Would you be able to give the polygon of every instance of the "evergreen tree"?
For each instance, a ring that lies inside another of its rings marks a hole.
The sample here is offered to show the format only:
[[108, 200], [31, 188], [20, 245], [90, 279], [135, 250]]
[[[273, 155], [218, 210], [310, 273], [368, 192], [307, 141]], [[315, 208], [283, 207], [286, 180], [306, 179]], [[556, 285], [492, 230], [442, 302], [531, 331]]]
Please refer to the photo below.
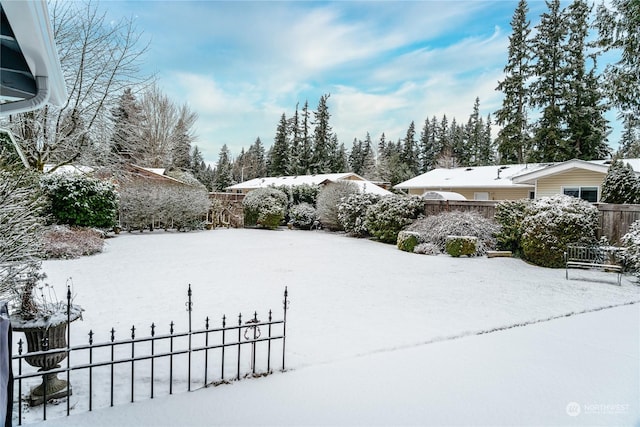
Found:
[[190, 163], [191, 139], [184, 121], [183, 118], [180, 118], [174, 130], [173, 146], [171, 152], [171, 168], [185, 171], [190, 168]]
[[269, 176], [285, 176], [288, 174], [289, 154], [289, 147], [287, 139], [287, 120], [285, 114], [283, 113], [276, 131], [276, 134], [273, 145], [270, 151], [269, 160], [269, 168], [268, 172]]
[[367, 132], [364, 143], [362, 147], [362, 163], [361, 176], [368, 179], [376, 179], [376, 161], [375, 154], [373, 148], [373, 144], [369, 132]]
[[640, 120], [636, 121], [630, 116], [628, 115], [623, 118], [623, 132], [621, 136], [619, 153], [622, 158], [635, 158], [640, 157]]
[[455, 118], [453, 118], [450, 127], [449, 134], [450, 132], [449, 140], [451, 141], [452, 161], [451, 167], [458, 167], [462, 165], [462, 159], [467, 157], [465, 154], [466, 150], [465, 137], [465, 133], [464, 126], [458, 125]]
[[362, 173], [363, 165], [363, 142], [354, 137], [351, 150], [348, 158], [349, 162], [350, 170], [359, 175]]
[[546, 0], [548, 11], [542, 14], [540, 24], [536, 27], [537, 33], [532, 42], [536, 61], [534, 68], [534, 80], [531, 86], [530, 96], [532, 106], [541, 108], [541, 117], [536, 124], [534, 138], [534, 160], [546, 162], [566, 161], [562, 147], [565, 147], [562, 109], [565, 92], [564, 78], [565, 57], [564, 46], [567, 34], [567, 28], [564, 13], [560, 8], [560, 0]]
[[231, 156], [230, 152], [226, 144], [224, 144], [219, 154], [219, 157], [215, 172], [214, 186], [216, 191], [224, 191], [228, 187], [234, 184], [232, 173]]
[[267, 172], [265, 160], [265, 152], [264, 147], [259, 137], [257, 137], [255, 142], [250, 147], [243, 158], [243, 162], [242, 167], [244, 168], [244, 172], [242, 175], [245, 181], [256, 178], [266, 176]]
[[494, 144], [492, 140], [491, 133], [491, 125], [492, 123], [490, 113], [487, 117], [482, 134], [481, 143], [479, 150], [479, 165], [484, 166], [495, 164], [495, 157]]
[[501, 163], [525, 163], [525, 153], [529, 150], [530, 138], [528, 134], [527, 111], [527, 102], [528, 92], [527, 81], [530, 75], [531, 47], [529, 43], [530, 23], [527, 19], [528, 7], [526, 0], [520, 0], [511, 21], [512, 34], [509, 38], [508, 61], [504, 69], [505, 77], [498, 85], [496, 89], [504, 93], [502, 108], [496, 111], [496, 123], [502, 127], [498, 134], [497, 142]]
[[300, 165], [300, 155], [303, 144], [302, 138], [303, 136], [303, 132], [301, 128], [298, 109], [298, 104], [296, 104], [296, 109], [294, 115], [289, 121], [288, 125], [289, 133], [289, 140], [291, 143], [289, 149], [289, 160], [287, 169], [289, 175], [298, 175], [301, 168]]
[[437, 147], [438, 152], [437, 156], [436, 165], [441, 168], [452, 168], [455, 163], [450, 136], [450, 130], [447, 116], [443, 115], [438, 126], [434, 131], [434, 135], [435, 141], [434, 146]]
[[419, 139], [420, 159], [420, 173], [425, 173], [435, 168], [436, 162], [436, 150], [435, 146], [434, 133], [432, 132], [430, 119], [426, 118]]
[[300, 123], [301, 129], [300, 133], [301, 141], [301, 145], [300, 154], [298, 160], [298, 167], [297, 174], [304, 175], [311, 173], [311, 167], [313, 155], [313, 146], [310, 127], [310, 114], [308, 106], [308, 101], [306, 101], [302, 110], [302, 117]]
[[138, 163], [140, 138], [138, 128], [142, 119], [142, 113], [137, 101], [130, 88], [126, 88], [120, 97], [117, 106], [112, 109], [111, 113], [114, 126], [114, 132], [110, 140], [111, 151], [115, 158], [116, 166], [128, 163]]
[[614, 50], [620, 52], [620, 59], [616, 62], [608, 64], [605, 70], [605, 88], [609, 98], [623, 117], [628, 116], [637, 120], [640, 116], [640, 63], [639, 59], [640, 45], [640, 0], [610, 0], [611, 10], [602, 2], [597, 11], [596, 27], [599, 33], [599, 44], [605, 51]]
[[601, 201], [605, 203], [626, 204], [631, 204], [640, 203], [640, 180], [629, 164], [625, 166], [622, 160], [615, 160], [610, 166], [606, 176], [602, 185], [602, 190]]
[[325, 94], [320, 97], [317, 109], [314, 113], [314, 127], [313, 150], [311, 165], [311, 173], [327, 173], [331, 171], [332, 155], [332, 129], [329, 123], [330, 115], [327, 103], [330, 94]]
[[567, 22], [569, 34], [566, 52], [566, 62], [564, 79], [566, 84], [565, 107], [564, 115], [567, 122], [567, 136], [563, 156], [565, 160], [576, 158], [587, 160], [601, 159], [609, 156], [610, 150], [606, 143], [606, 139], [608, 132], [608, 123], [604, 116], [605, 109], [595, 73], [595, 57], [593, 61], [593, 66], [590, 72], [586, 71], [586, 55], [588, 31], [588, 20], [591, 9], [584, 0], [574, 0], [567, 10]]
[[376, 166], [376, 177], [380, 180], [386, 182], [390, 182], [391, 172], [390, 166], [391, 150], [387, 143], [385, 134], [383, 132], [379, 138], [378, 145], [378, 154]]
[[405, 137], [403, 141], [403, 145], [401, 155], [401, 161], [405, 164], [407, 169], [413, 177], [419, 173], [419, 157], [417, 149], [417, 144], [415, 138], [415, 123], [412, 121], [410, 124]]
[[337, 148], [333, 149], [332, 158], [331, 173], [340, 173], [347, 172], [349, 169], [348, 157], [346, 149], [343, 143], [338, 144], [338, 141], [335, 132], [332, 136], [332, 146]]
[[480, 107], [480, 101], [478, 96], [474, 102], [473, 111], [469, 118], [466, 128], [466, 147], [469, 154], [468, 166], [481, 166], [483, 160], [481, 156], [485, 142], [485, 131], [483, 121], [480, 115], [479, 109]]

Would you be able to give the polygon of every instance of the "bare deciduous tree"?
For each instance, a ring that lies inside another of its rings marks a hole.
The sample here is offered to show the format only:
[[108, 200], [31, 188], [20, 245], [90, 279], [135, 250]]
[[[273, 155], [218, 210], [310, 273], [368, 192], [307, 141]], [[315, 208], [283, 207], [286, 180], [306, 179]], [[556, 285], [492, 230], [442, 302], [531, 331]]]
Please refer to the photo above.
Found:
[[90, 155], [105, 145], [110, 133], [109, 109], [126, 87], [143, 87], [150, 79], [141, 75], [139, 68], [141, 58], [147, 49], [135, 27], [131, 18], [115, 22], [107, 22], [105, 13], [99, 12], [97, 4], [86, 2], [51, 2], [50, 14], [69, 97], [61, 108], [49, 106], [37, 111], [11, 116], [9, 126], [17, 137], [31, 166], [42, 172], [46, 164], [52, 164], [52, 170], [83, 158], [86, 163], [91, 163]]

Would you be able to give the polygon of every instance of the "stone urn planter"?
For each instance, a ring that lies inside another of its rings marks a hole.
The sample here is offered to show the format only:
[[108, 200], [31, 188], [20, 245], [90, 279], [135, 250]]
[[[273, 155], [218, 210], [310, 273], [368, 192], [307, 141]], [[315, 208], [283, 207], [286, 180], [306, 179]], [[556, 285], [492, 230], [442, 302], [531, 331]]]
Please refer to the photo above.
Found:
[[[30, 356], [28, 354], [50, 350], [67, 348], [67, 317], [65, 309], [64, 313], [54, 314], [45, 318], [38, 318], [26, 320], [15, 316], [11, 318], [13, 330], [24, 333], [27, 342], [27, 355], [25, 361], [43, 373], [41, 384], [31, 389], [29, 399], [29, 405], [34, 406], [42, 404], [46, 400], [64, 397], [72, 394], [71, 386], [64, 380], [58, 378], [56, 373], [47, 373], [47, 371], [60, 368], [60, 363], [68, 356], [66, 351]], [[72, 306], [69, 319], [71, 323], [81, 317], [82, 309], [78, 306]]]

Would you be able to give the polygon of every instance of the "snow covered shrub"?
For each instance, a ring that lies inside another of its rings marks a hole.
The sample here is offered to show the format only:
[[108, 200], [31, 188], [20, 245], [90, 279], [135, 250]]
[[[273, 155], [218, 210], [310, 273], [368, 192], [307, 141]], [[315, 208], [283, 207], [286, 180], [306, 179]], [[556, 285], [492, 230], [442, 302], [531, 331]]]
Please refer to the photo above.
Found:
[[248, 193], [243, 200], [244, 215], [245, 226], [259, 226], [271, 229], [277, 228], [284, 218], [287, 204], [287, 195], [281, 191], [274, 188], [259, 188]]
[[69, 227], [65, 225], [54, 225], [46, 229], [43, 234], [44, 252], [44, 257], [48, 259], [70, 259], [102, 252], [104, 241], [104, 234], [97, 230], [89, 228], [73, 227]]
[[367, 229], [372, 236], [385, 243], [397, 243], [398, 233], [405, 227], [410, 224], [424, 212], [424, 201], [421, 197], [417, 196], [389, 195], [382, 198], [374, 205], [370, 206], [367, 210], [365, 218], [365, 225]]
[[73, 226], [78, 226], [104, 228], [112, 228], [116, 223], [118, 208], [118, 196], [112, 183], [89, 177], [84, 175], [65, 173], [46, 174], [41, 178], [40, 183], [44, 194], [48, 202], [47, 212], [56, 224], [67, 224]]
[[130, 231], [159, 228], [180, 230], [199, 229], [204, 228], [204, 223], [210, 204], [207, 191], [204, 186], [192, 186], [171, 184], [167, 185], [159, 184], [150, 180], [139, 180], [126, 183], [120, 187], [120, 215], [121, 227]]
[[449, 236], [446, 238], [445, 249], [446, 253], [454, 257], [465, 256], [474, 256], [477, 251], [477, 245], [478, 239], [473, 236]]
[[398, 249], [408, 252], [414, 252], [415, 247], [419, 244], [419, 234], [415, 232], [407, 231], [399, 231], [397, 239], [397, 245]]
[[624, 204], [633, 204], [640, 203], [640, 181], [630, 165], [626, 165], [620, 160], [615, 160], [610, 166], [606, 176], [602, 185], [602, 190], [601, 201], [605, 203]]
[[432, 255], [437, 255], [441, 253], [437, 245], [433, 243], [419, 243], [413, 250], [413, 252], [417, 254]]
[[42, 248], [41, 244], [42, 220], [40, 216], [41, 206], [37, 196], [39, 191], [37, 180], [26, 174], [16, 175], [0, 170], [0, 300], [6, 300], [19, 304], [20, 296], [24, 288], [25, 282], [16, 279], [23, 277], [31, 272], [37, 273], [40, 269], [41, 263], [40, 258]]
[[289, 207], [303, 203], [307, 203], [315, 207], [317, 198], [321, 188], [315, 184], [307, 184], [303, 184], [292, 186], [283, 185], [274, 187], [278, 190], [282, 191], [287, 196], [289, 203]]
[[317, 205], [318, 217], [323, 226], [335, 231], [344, 229], [338, 217], [338, 210], [340, 203], [351, 195], [359, 192], [357, 185], [347, 181], [336, 181], [338, 182], [328, 184], [320, 190], [317, 199]]
[[625, 248], [624, 259], [625, 267], [636, 275], [636, 276], [640, 281], [640, 219], [631, 225], [628, 232], [621, 239], [622, 244]]
[[356, 193], [349, 196], [338, 205], [338, 219], [344, 230], [351, 235], [357, 237], [363, 237], [369, 235], [365, 223], [365, 217], [367, 209], [379, 201], [380, 196], [369, 193]]
[[291, 208], [289, 213], [290, 221], [294, 226], [303, 229], [310, 229], [313, 224], [317, 219], [317, 213], [315, 208], [311, 204], [303, 202], [299, 204], [295, 205]]
[[546, 267], [564, 267], [564, 252], [568, 243], [587, 244], [592, 244], [596, 242], [596, 230], [598, 226], [598, 209], [588, 202], [578, 198], [564, 195], [556, 195], [535, 200], [527, 207], [525, 217], [522, 222], [522, 236], [521, 240], [524, 258], [534, 264]]
[[463, 236], [472, 236], [478, 239], [476, 250], [476, 255], [484, 255], [486, 251], [494, 248], [496, 243], [495, 238], [495, 233], [499, 230], [499, 226], [492, 221], [475, 212], [451, 211], [425, 217], [418, 220], [406, 229], [419, 233], [421, 242], [427, 242], [435, 244], [441, 252], [445, 251], [447, 237], [452, 235]]
[[507, 200], [499, 202], [496, 206], [495, 217], [496, 222], [499, 224], [500, 228], [496, 235], [497, 247], [500, 250], [507, 250], [519, 256], [522, 251], [521, 243], [522, 227], [522, 222], [525, 216], [526, 208], [532, 201], [528, 199], [522, 199], [520, 200]]

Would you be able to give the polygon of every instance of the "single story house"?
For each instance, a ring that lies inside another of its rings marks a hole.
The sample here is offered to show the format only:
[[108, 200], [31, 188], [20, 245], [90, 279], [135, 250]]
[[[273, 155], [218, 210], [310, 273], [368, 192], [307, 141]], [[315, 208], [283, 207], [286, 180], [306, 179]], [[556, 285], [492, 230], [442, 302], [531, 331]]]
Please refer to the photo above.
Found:
[[391, 192], [356, 174], [351, 172], [345, 173], [320, 174], [310, 175], [286, 176], [257, 178], [230, 186], [225, 189], [228, 192], [245, 194], [258, 188], [285, 186], [294, 186], [306, 184], [309, 185], [325, 185], [341, 181], [348, 181], [353, 183], [358, 186], [361, 192], [376, 194], [383, 196], [392, 194]]
[[[564, 162], [502, 165], [472, 167], [463, 167], [448, 169], [435, 169], [396, 185], [395, 188], [405, 191], [412, 195], [421, 195], [428, 191], [442, 191], [459, 193], [469, 200], [515, 200], [525, 198], [536, 198], [560, 194], [572, 195], [593, 202], [600, 201], [602, 184], [611, 162], [607, 160], [586, 161], [575, 159]], [[640, 159], [624, 159], [625, 163], [630, 164], [637, 174], [640, 169]]]

